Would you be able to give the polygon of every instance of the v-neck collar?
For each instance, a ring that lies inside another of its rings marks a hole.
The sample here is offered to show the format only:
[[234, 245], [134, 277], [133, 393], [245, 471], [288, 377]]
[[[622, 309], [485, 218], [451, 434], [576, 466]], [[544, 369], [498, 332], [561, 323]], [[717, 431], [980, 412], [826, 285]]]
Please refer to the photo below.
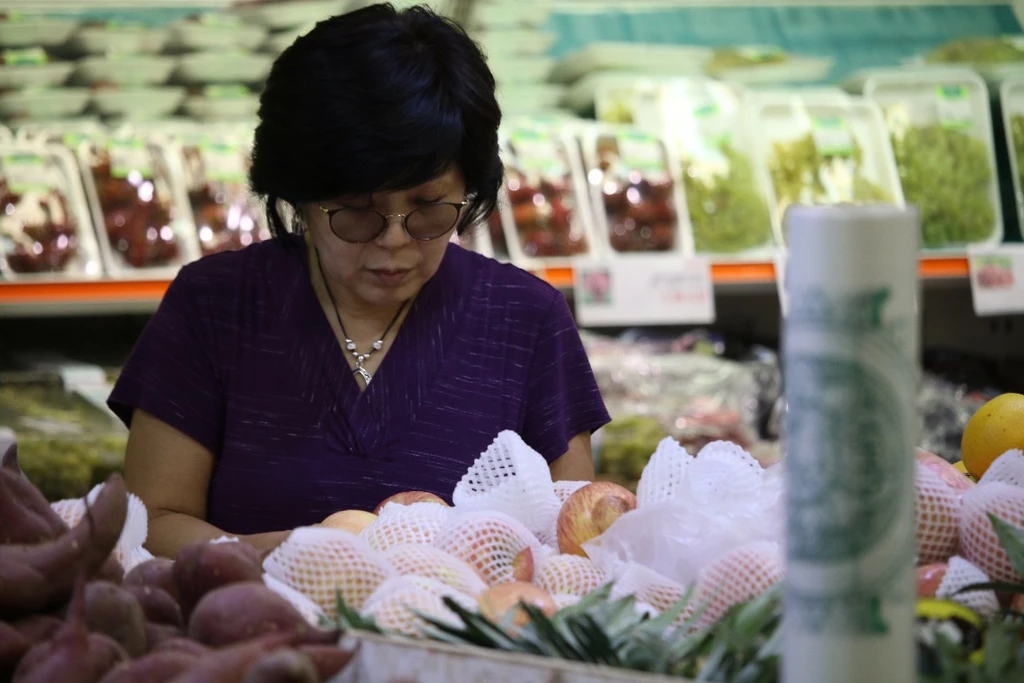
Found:
[[303, 241], [299, 237], [302, 263], [296, 330], [306, 330], [308, 334], [295, 334], [298, 345], [312, 345], [323, 362], [320, 383], [325, 393], [320, 415], [320, 425], [351, 450], [365, 455], [382, 454], [381, 449], [389, 434], [401, 433], [442, 367], [445, 355], [457, 331], [457, 313], [465, 299], [467, 287], [461, 286], [459, 261], [467, 257], [457, 245], [450, 245], [437, 272], [421, 289], [412, 304], [368, 386], [361, 389], [313, 286], [310, 276], [310, 265]]

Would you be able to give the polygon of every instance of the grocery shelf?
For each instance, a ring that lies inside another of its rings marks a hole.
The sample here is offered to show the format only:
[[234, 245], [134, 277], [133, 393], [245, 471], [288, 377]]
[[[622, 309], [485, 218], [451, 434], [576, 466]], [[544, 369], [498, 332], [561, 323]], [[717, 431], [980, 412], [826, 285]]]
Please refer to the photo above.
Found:
[[[0, 316], [11, 317], [42, 316], [76, 316], [85, 315], [147, 313], [154, 311], [169, 285], [167, 280], [98, 280], [94, 281], [32, 281], [0, 283]], [[735, 288], [775, 286], [775, 265], [769, 262], [749, 263], [716, 263], [712, 265], [712, 276], [715, 286], [725, 291]], [[922, 258], [919, 267], [921, 277], [926, 281], [966, 281], [969, 272], [966, 258], [959, 256]], [[571, 268], [549, 268], [535, 273], [557, 287], [570, 290], [573, 283], [573, 272]]]

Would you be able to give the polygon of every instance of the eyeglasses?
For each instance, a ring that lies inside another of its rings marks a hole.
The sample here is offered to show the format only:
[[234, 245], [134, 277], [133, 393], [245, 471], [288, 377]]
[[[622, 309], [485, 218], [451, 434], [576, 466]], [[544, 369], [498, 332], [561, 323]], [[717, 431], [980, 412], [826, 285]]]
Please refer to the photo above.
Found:
[[346, 242], [355, 243], [366, 243], [374, 241], [387, 229], [389, 218], [401, 217], [404, 230], [411, 238], [421, 241], [428, 241], [441, 237], [455, 227], [460, 217], [462, 208], [470, 203], [467, 199], [461, 202], [428, 204], [405, 214], [392, 214], [386, 215], [369, 208], [352, 208], [328, 209], [319, 204], [320, 210], [327, 215], [330, 227], [335, 236]]

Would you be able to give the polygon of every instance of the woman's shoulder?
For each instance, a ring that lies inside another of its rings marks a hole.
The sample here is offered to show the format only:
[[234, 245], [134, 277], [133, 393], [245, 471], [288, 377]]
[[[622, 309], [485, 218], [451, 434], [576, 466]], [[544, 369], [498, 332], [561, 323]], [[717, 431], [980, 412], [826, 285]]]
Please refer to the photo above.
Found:
[[457, 268], [473, 276], [473, 293], [480, 299], [484, 299], [488, 306], [542, 312], [548, 310], [556, 297], [561, 296], [561, 292], [544, 280], [529, 272], [510, 263], [504, 263], [465, 249], [456, 245], [451, 245], [448, 256], [454, 256]]
[[175, 280], [194, 290], [201, 290], [202, 296], [221, 297], [235, 297], [242, 291], [253, 293], [263, 290], [271, 291], [302, 270], [302, 252], [292, 237], [284, 239], [273, 239], [251, 245], [241, 249], [222, 252], [206, 256], [183, 267]]

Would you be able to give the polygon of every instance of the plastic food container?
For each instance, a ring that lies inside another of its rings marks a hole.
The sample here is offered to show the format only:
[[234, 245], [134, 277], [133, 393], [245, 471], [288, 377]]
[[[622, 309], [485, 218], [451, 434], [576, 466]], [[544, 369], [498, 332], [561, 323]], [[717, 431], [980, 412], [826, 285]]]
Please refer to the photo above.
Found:
[[997, 85], [1007, 78], [1013, 76], [1024, 67], [1024, 35], [1006, 35], [1002, 36], [971, 37], [948, 42], [928, 54], [911, 60], [908, 66], [936, 65], [941, 66], [957, 66], [969, 68], [981, 75], [986, 81]]
[[68, 50], [80, 55], [133, 54], [156, 54], [161, 52], [167, 41], [168, 31], [163, 28], [155, 28], [134, 24], [121, 24], [112, 22], [107, 24], [99, 23], [84, 24], [73, 33], [67, 43]]
[[1012, 173], [1012, 179], [1019, 222], [1024, 225], [1024, 158], [1024, 71], [1017, 76], [1004, 80], [1000, 90], [1000, 97], [1005, 135], [1005, 140]]
[[55, 47], [63, 44], [77, 27], [79, 22], [68, 19], [51, 18], [42, 16], [25, 15], [13, 12], [9, 12], [0, 17], [0, 48], [47, 47]]
[[601, 71], [585, 76], [566, 89], [562, 102], [564, 108], [582, 115], [594, 110], [598, 118], [607, 122], [621, 123], [638, 122], [643, 99], [660, 85], [676, 79], [672, 76], [654, 75], [625, 71]]
[[863, 93], [882, 107], [906, 201], [918, 206], [921, 212], [923, 249], [962, 249], [968, 244], [997, 243], [1002, 240], [1003, 226], [988, 89], [980, 76], [966, 69], [937, 67], [928, 69], [877, 71], [864, 80]]
[[496, 96], [504, 116], [512, 116], [529, 115], [553, 111], [558, 109], [564, 94], [564, 90], [561, 86], [548, 84], [534, 84], [530, 85], [498, 85]]
[[182, 56], [174, 78], [179, 82], [190, 84], [257, 83], [263, 81], [269, 73], [272, 63], [270, 55], [237, 53], [204, 52]]
[[316, 25], [315, 24], [306, 24], [298, 28], [283, 31], [271, 34], [262, 45], [260, 51], [276, 56], [281, 54], [299, 38], [309, 32]]
[[102, 273], [101, 260], [79, 174], [73, 157], [65, 148], [21, 142], [0, 141], [0, 273], [7, 279], [29, 279], [35, 277], [50, 277], [59, 274], [78, 279], [99, 277]]
[[299, 0], [295, 1], [271, 2], [253, 2], [237, 5], [235, 11], [246, 22], [263, 26], [271, 30], [280, 30], [292, 28], [331, 17], [346, 10], [349, 3], [345, 0]]
[[628, 71], [654, 75], [685, 76], [702, 76], [705, 64], [711, 56], [711, 50], [703, 47], [636, 43], [595, 42], [565, 56], [553, 67], [551, 81], [562, 83], [571, 83], [593, 72], [608, 71]]
[[514, 29], [486, 30], [473, 33], [473, 38], [483, 49], [486, 55], [497, 54], [513, 54], [531, 56], [539, 56], [547, 54], [558, 38], [557, 33], [540, 30], [528, 29]]
[[745, 46], [715, 49], [705, 65], [705, 70], [708, 75], [730, 82], [748, 85], [780, 85], [821, 81], [826, 80], [834, 64], [832, 58], [791, 55], [774, 46]]
[[122, 131], [108, 137], [82, 142], [78, 149], [78, 155], [107, 271], [114, 276], [122, 278], [172, 277], [180, 266], [198, 257], [198, 248], [194, 240], [195, 230], [190, 220], [188, 201], [181, 178], [175, 175], [162, 150], [141, 136]]
[[598, 126], [583, 130], [580, 140], [597, 230], [604, 238], [613, 253], [660, 252], [692, 253], [692, 244], [682, 195], [678, 184], [674, 181], [667, 147], [660, 136], [631, 127]]
[[657, 98], [661, 114], [658, 118], [665, 122], [666, 137], [673, 163], [673, 174], [681, 182], [696, 251], [700, 253], [761, 259], [770, 256], [775, 247], [769, 208], [754, 164], [752, 139], [742, 120], [743, 98], [735, 89], [721, 83], [705, 79], [675, 81], [660, 88]]
[[181, 52], [235, 50], [255, 50], [265, 41], [267, 33], [266, 27], [243, 23], [239, 17], [219, 14], [199, 14], [174, 23], [170, 27], [166, 48], [171, 51]]
[[119, 54], [117, 55], [88, 57], [80, 60], [73, 77], [74, 81], [92, 86], [104, 85], [123, 86], [137, 86], [158, 85], [166, 83], [177, 64], [176, 58], [164, 56], [148, 56]]
[[90, 92], [84, 88], [56, 88], [48, 89], [10, 91], [0, 95], [0, 119], [11, 121], [34, 120], [50, 120], [74, 117], [82, 113], [88, 104]]
[[137, 120], [151, 120], [168, 116], [178, 109], [185, 98], [186, 92], [184, 88], [160, 87], [156, 88], [105, 89], [95, 90], [92, 97], [92, 106], [101, 116]]
[[200, 249], [203, 255], [238, 249], [269, 238], [270, 233], [258, 204], [249, 192], [247, 175], [250, 162], [250, 151], [247, 145], [229, 135], [200, 135], [183, 137], [179, 147], [185, 182]]
[[[596, 251], [583, 172], [578, 155], [571, 139], [563, 135], [553, 126], [522, 124], [507, 127], [502, 132], [507, 181], [500, 199], [501, 218], [508, 254], [512, 261], [525, 267], [541, 264], [552, 266], [569, 265], [574, 257], [595, 255]], [[494, 243], [495, 254], [500, 254], [500, 243]]]
[[807, 91], [769, 91], [750, 93], [744, 108], [747, 115], [746, 125], [753, 134], [756, 166], [770, 209], [777, 243], [785, 244], [781, 218], [792, 203], [827, 205], [846, 203], [870, 204], [881, 203], [902, 205], [904, 200], [899, 178], [881, 111], [877, 104], [865, 98], [848, 96], [837, 90], [811, 90]]
[[61, 86], [67, 79], [74, 67], [72, 63], [51, 63], [46, 52], [41, 47], [19, 49], [9, 49], [0, 51], [0, 91]]
[[197, 89], [185, 100], [183, 110], [192, 118], [202, 121], [236, 121], [254, 118], [258, 112], [259, 98], [245, 85], [225, 85], [223, 86], [208, 86]]
[[501, 86], [531, 85], [545, 82], [550, 74], [554, 63], [552, 58], [540, 56], [525, 56], [502, 54], [490, 54], [488, 62], [497, 83]]
[[546, 24], [552, 13], [552, 7], [550, 3], [536, 1], [526, 2], [518, 2], [514, 0], [491, 0], [473, 3], [470, 25], [485, 30], [530, 27], [539, 28]]

